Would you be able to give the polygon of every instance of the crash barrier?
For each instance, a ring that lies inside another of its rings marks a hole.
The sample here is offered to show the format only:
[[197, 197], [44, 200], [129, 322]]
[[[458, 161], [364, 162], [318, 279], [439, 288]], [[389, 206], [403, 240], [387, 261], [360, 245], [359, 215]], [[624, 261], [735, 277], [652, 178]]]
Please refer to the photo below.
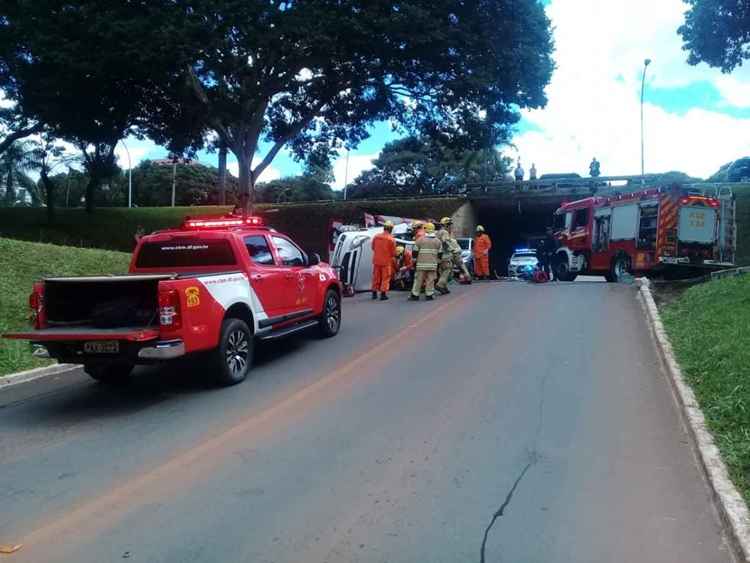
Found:
[[710, 275], [710, 279], [715, 280], [727, 278], [741, 276], [750, 273], [750, 267], [741, 267], [732, 269], [713, 272]]

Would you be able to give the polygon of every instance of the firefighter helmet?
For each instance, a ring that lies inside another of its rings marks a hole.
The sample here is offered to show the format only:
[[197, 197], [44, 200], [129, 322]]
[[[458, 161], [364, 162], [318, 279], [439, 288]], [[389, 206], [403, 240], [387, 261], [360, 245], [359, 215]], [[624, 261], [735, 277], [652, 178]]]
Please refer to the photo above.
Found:
[[443, 217], [440, 221], [440, 222], [443, 226], [447, 226], [452, 225], [452, 219], [449, 217]]
[[485, 228], [481, 225], [478, 225], [476, 228], [476, 232], [479, 233], [483, 233], [485, 232]]
[[405, 248], [404, 247], [399, 245], [399, 246], [396, 247], [396, 256], [400, 256], [404, 254], [405, 250]]
[[427, 233], [431, 233], [435, 231], [435, 226], [433, 223], [429, 222], [423, 225], [424, 229]]
[[394, 227], [394, 223], [390, 221], [385, 221], [383, 228], [387, 231], [392, 231]]

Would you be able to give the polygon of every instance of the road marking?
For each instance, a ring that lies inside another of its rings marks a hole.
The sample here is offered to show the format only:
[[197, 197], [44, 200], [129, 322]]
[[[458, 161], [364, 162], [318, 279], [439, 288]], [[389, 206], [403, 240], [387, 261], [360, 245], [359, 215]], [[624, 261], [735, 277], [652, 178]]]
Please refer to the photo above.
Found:
[[199, 477], [201, 473], [223, 458], [215, 452], [253, 429], [274, 430], [276, 426], [263, 424], [273, 417], [287, 412], [298, 416], [302, 411], [297, 405], [351, 373], [357, 367], [382, 353], [395, 352], [397, 344], [413, 333], [413, 329], [431, 321], [470, 296], [476, 296], [485, 290], [466, 292], [439, 305], [415, 323], [404, 328], [361, 353], [327, 375], [277, 403], [257, 413], [252, 414], [228, 429], [181, 453], [137, 477], [132, 478], [108, 492], [89, 500], [85, 500], [68, 512], [55, 516], [52, 521], [37, 528], [21, 539], [26, 546], [54, 545], [58, 553], [62, 548], [62, 542], [57, 543], [51, 540], [72, 529], [76, 529], [76, 535], [79, 539], [84, 532], [92, 533], [97, 526], [101, 526], [144, 503], [153, 501], [153, 497], [144, 497], [145, 489], [159, 482], [158, 494], [164, 496], [171, 487], [181, 487]]

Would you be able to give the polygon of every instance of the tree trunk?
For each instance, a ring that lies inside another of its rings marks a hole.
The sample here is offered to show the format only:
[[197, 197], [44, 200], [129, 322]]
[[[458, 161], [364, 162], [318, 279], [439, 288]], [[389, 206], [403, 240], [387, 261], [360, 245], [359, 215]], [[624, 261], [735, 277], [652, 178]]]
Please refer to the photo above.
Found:
[[85, 205], [86, 212], [90, 214], [94, 212], [95, 206], [95, 195], [99, 190], [101, 182], [96, 167], [92, 167], [92, 169], [89, 173], [89, 179], [86, 186]]
[[40, 176], [45, 189], [45, 194], [47, 209], [47, 220], [49, 224], [54, 223], [55, 215], [55, 184], [48, 175], [46, 170], [42, 169]]
[[13, 170], [9, 168], [6, 181], [6, 192], [5, 194], [6, 206], [10, 207], [14, 205], [15, 201], [15, 192], [13, 184]]
[[251, 167], [251, 158], [243, 152], [233, 151], [238, 160], [239, 172], [239, 189], [241, 200], [241, 206], [247, 213], [252, 214], [254, 210], [254, 187], [255, 183]]
[[226, 190], [227, 168], [227, 158], [228, 148], [222, 141], [219, 151], [219, 159], [218, 163], [219, 175], [218, 182], [219, 180], [219, 201], [220, 205], [226, 205]]

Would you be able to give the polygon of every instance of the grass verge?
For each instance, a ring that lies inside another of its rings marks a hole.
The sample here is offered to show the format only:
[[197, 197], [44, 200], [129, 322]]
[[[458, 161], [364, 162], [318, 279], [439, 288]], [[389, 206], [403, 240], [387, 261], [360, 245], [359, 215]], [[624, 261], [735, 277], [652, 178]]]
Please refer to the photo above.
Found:
[[[121, 273], [127, 271], [130, 257], [127, 253], [77, 248], [19, 241], [0, 238], [0, 334], [9, 331], [28, 328], [29, 324], [28, 296], [34, 281], [49, 275], [75, 275]], [[32, 357], [30, 347], [26, 341], [19, 341], [0, 339], [0, 376], [50, 363]]]
[[665, 307], [662, 312], [662, 318], [685, 376], [695, 393], [733, 480], [745, 500], [750, 502], [750, 275], [711, 282], [690, 288], [681, 297]]

